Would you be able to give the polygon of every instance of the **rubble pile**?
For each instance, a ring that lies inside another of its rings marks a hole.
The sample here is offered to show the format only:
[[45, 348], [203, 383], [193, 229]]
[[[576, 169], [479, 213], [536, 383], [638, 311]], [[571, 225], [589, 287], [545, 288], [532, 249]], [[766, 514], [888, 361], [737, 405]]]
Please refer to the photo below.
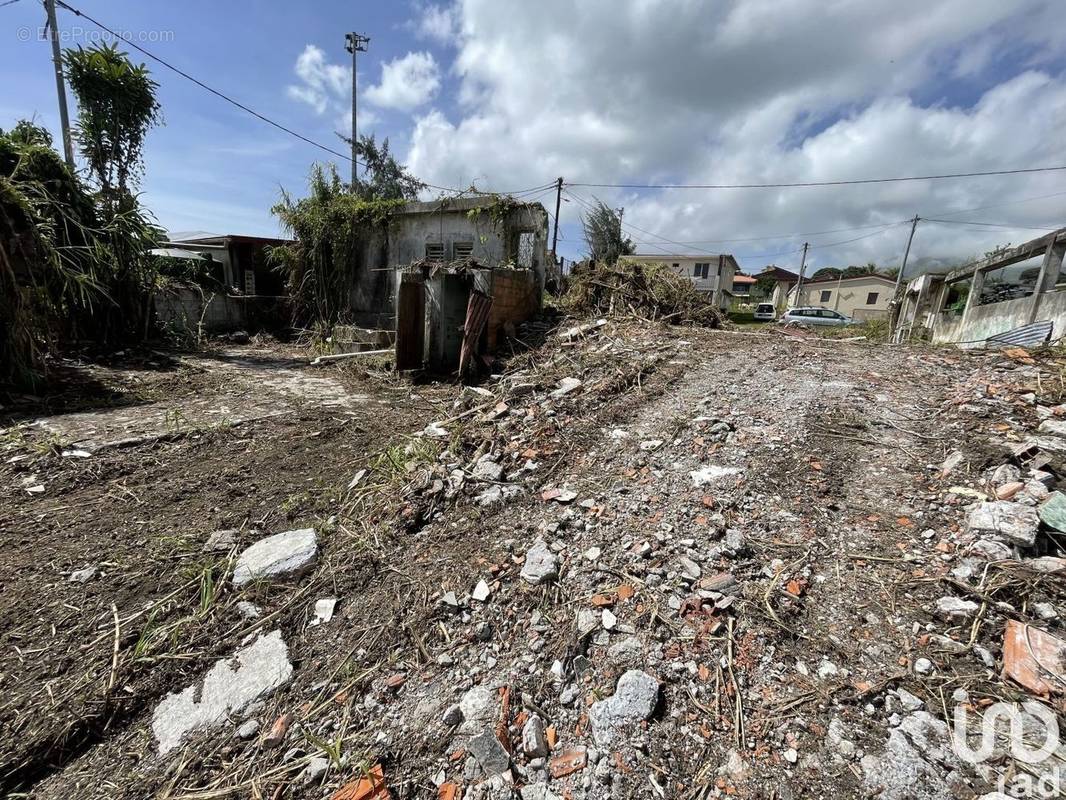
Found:
[[711, 295], [697, 289], [688, 277], [680, 275], [667, 264], [657, 263], [622, 262], [612, 265], [597, 263], [575, 272], [569, 277], [569, 287], [564, 300], [565, 305], [577, 315], [631, 315], [650, 321], [662, 321], [674, 324], [690, 324], [717, 328], [723, 325], [724, 317]]
[[[794, 340], [711, 335], [607, 317], [578, 322], [480, 387], [466, 387], [414, 437], [338, 479], [347, 489], [333, 519], [261, 540], [235, 556], [262, 638], [246, 637], [243, 648], [277, 637], [278, 669], [223, 698], [218, 691], [250, 671], [238, 653], [155, 711], [159, 747], [197, 746], [197, 736], [219, 736], [190, 795], [245, 791], [341, 799], [434, 797], [451, 800], [874, 796], [888, 800], [992, 797], [1024, 772], [1003, 746], [986, 761], [971, 759], [954, 738], [954, 714], [969, 713], [969, 732], [979, 739], [982, 710], [999, 701], [1025, 701], [1026, 724], [1039, 722], [1042, 708], [1060, 711], [1066, 676], [1061, 610], [1066, 602], [1066, 493], [1060, 493], [1060, 456], [1066, 452], [1066, 405], [1034, 390], [1040, 367], [992, 354], [977, 356], [841, 344], [834, 350]], [[276, 600], [267, 581], [303, 583], [292, 599]], [[172, 710], [187, 710], [191, 721], [178, 725]]]

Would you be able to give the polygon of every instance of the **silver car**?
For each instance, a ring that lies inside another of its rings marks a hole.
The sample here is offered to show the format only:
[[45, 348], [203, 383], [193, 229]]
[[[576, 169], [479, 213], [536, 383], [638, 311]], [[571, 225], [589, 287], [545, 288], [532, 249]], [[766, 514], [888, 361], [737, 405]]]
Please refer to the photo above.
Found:
[[856, 324], [852, 318], [833, 310], [819, 307], [801, 307], [790, 309], [784, 313], [779, 321], [780, 324], [789, 325], [820, 326], [846, 326]]

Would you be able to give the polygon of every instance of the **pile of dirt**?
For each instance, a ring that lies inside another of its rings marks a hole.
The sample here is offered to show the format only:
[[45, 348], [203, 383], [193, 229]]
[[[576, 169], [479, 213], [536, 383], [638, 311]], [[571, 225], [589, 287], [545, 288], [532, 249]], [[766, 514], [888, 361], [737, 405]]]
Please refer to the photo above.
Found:
[[718, 328], [723, 326], [723, 315], [710, 294], [699, 291], [688, 277], [680, 275], [666, 264], [634, 262], [610, 265], [602, 263], [592, 265], [571, 275], [569, 288], [563, 301], [574, 314], [631, 315], [650, 321], [661, 321], [673, 324], [689, 324]]

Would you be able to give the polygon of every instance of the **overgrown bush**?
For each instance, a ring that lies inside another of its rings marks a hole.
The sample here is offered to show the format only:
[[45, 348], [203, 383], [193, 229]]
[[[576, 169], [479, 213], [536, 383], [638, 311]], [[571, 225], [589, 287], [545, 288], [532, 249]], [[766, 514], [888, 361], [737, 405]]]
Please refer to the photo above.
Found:
[[403, 199], [365, 199], [350, 192], [332, 164], [327, 167], [315, 164], [311, 171], [308, 196], [297, 201], [282, 189], [282, 200], [271, 209], [279, 219], [285, 231], [295, 240], [293, 244], [271, 248], [270, 261], [285, 275], [287, 292], [292, 299], [297, 321], [303, 323], [322, 323], [328, 326], [349, 321], [352, 313], [353, 291], [362, 270], [369, 268], [362, 258], [368, 241], [373, 236], [385, 233], [390, 215], [406, 203]]
[[129, 318], [143, 319], [142, 292], [134, 294], [134, 310], [120, 303], [122, 279], [116, 267], [116, 249], [139, 255], [153, 245], [159, 233], [134, 206], [103, 219], [93, 194], [68, 167], [52, 145], [47, 131], [24, 121], [9, 132], [0, 131], [0, 382], [34, 389], [45, 377], [45, 357], [62, 340], [89, 339], [102, 343], [118, 342]]

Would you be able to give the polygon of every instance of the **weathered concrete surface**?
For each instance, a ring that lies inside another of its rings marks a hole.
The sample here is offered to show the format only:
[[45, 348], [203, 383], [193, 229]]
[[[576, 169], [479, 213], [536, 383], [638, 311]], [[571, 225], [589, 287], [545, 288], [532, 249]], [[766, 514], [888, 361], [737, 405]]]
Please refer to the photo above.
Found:
[[294, 671], [288, 657], [288, 649], [279, 630], [259, 636], [255, 642], [237, 651], [233, 657], [218, 661], [205, 676], [202, 686], [194, 683], [179, 693], [171, 693], [156, 707], [152, 721], [152, 728], [161, 755], [165, 755], [179, 745], [184, 736], [191, 732], [220, 725], [231, 715], [238, 715], [255, 701], [269, 694], [289, 681]]
[[218, 377], [219, 390], [143, 404], [114, 407], [41, 417], [27, 425], [58, 437], [67, 446], [75, 446], [91, 453], [140, 444], [211, 429], [232, 427], [288, 414], [310, 403], [347, 409], [387, 402], [383, 399], [352, 393], [331, 374], [308, 370], [305, 361], [278, 357], [270, 351], [243, 348], [181, 358], [182, 364]]
[[306, 528], [277, 534], [267, 537], [252, 545], [242, 552], [237, 561], [232, 579], [235, 586], [241, 586], [254, 580], [267, 579], [298, 574], [312, 565], [317, 557], [317, 540], [314, 529]]

